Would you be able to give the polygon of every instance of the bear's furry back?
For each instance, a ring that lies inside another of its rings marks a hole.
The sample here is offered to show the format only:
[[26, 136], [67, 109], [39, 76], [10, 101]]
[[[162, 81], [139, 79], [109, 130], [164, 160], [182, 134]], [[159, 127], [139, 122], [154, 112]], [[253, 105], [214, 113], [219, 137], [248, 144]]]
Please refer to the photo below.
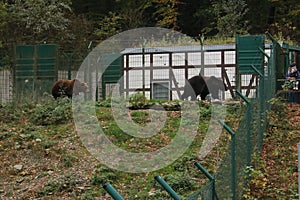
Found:
[[[76, 79], [70, 80], [64, 79], [62, 79], [55, 82], [52, 87], [52, 95], [55, 99], [59, 97], [63, 97], [68, 96], [66, 97], [72, 98], [73, 93], [74, 94], [77, 95], [81, 92], [88, 92], [88, 85]], [[76, 80], [76, 84], [75, 82]]]

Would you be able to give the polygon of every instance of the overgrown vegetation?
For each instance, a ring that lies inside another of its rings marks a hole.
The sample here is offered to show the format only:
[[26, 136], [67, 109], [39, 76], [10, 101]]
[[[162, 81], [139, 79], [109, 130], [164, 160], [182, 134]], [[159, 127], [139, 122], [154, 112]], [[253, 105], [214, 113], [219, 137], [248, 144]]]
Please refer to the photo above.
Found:
[[72, 118], [71, 101], [69, 98], [58, 98], [58, 100], [56, 101], [49, 101], [40, 103], [35, 105], [35, 107], [31, 109], [30, 122], [31, 122], [37, 125], [53, 125], [61, 123], [62, 124], [67, 122]]
[[275, 1], [263, 0], [259, 1], [241, 0], [237, 1], [233, 0], [217, 1], [205, 0], [200, 2], [199, 0], [191, 0], [187, 2], [176, 0], [143, 0], [139, 1], [131, 0], [123, 1], [99, 0], [91, 0], [87, 2], [79, 0], [63, 0], [59, 2], [51, 1], [34, 0], [14, 1], [3, 0], [0, 4], [0, 31], [2, 46], [8, 54], [13, 44], [30, 44], [53, 43], [57, 44], [64, 49], [80, 49], [85, 52], [91, 40], [97, 43], [121, 32], [136, 28], [145, 27], [161, 27], [179, 30], [184, 34], [199, 39], [199, 34], [209, 38], [212, 37], [235, 37], [236, 34], [264, 34], [267, 30], [279, 40], [292, 41], [299, 45], [299, 9], [297, 1], [285, 1], [281, 0]]
[[297, 104], [288, 104], [282, 99], [276, 98], [271, 100], [272, 109], [268, 115], [269, 117], [269, 130], [265, 134], [264, 144], [261, 155], [257, 154], [252, 157], [253, 167], [249, 168], [248, 170], [250, 174], [249, 190], [244, 195], [245, 199], [294, 199], [294, 200], [298, 199], [297, 170], [297, 145], [300, 140], [300, 134], [299, 130], [300, 120], [300, 106]]
[[[94, 199], [112, 199], [102, 188], [103, 184], [108, 181], [127, 199], [170, 199], [169, 195], [162, 189], [160, 185], [154, 182], [154, 176], [160, 174], [171, 186], [177, 192], [183, 197], [186, 197], [198, 190], [209, 180], [192, 165], [197, 158], [200, 145], [205, 135], [210, 117], [210, 103], [200, 101], [199, 106], [201, 119], [198, 128], [198, 133], [193, 143], [184, 155], [170, 165], [157, 171], [149, 173], [133, 174], [114, 170], [102, 165], [86, 150], [77, 134], [72, 120], [71, 103], [70, 99], [62, 99], [55, 101], [50, 98], [45, 98], [39, 104], [27, 103], [1, 105], [0, 136], [0, 196], [4, 198], [18, 198], [22, 199], [35, 198]], [[250, 190], [245, 193], [245, 199], [265, 198], [296, 199], [296, 182], [290, 180], [296, 180], [296, 144], [300, 139], [297, 127], [300, 108], [296, 105], [289, 107], [277, 100], [273, 100], [273, 108], [270, 114], [270, 130], [266, 134], [262, 157], [258, 156], [253, 157], [253, 168], [248, 169], [251, 175]], [[167, 144], [174, 135], [181, 117], [178, 107], [181, 102], [156, 101], [151, 103], [161, 104], [176, 105], [173, 110], [168, 107], [167, 115], [168, 119], [159, 134], [147, 139], [136, 138], [129, 136], [119, 129], [113, 118], [110, 107], [106, 101], [99, 101], [96, 105], [97, 116], [108, 137], [117, 145], [134, 152], [142, 152], [146, 149], [151, 150], [159, 148]], [[218, 144], [202, 163], [210, 173], [214, 174], [227, 148], [229, 137], [225, 134], [220, 137]], [[240, 116], [244, 114], [239, 104], [228, 104], [226, 121], [232, 125], [238, 124]], [[139, 110], [135, 109], [129, 111], [131, 117], [134, 122], [143, 126], [149, 122], [149, 109]], [[294, 118], [291, 126], [290, 118]], [[135, 100], [140, 99], [136, 95]], [[58, 111], [62, 112], [60, 117]]]

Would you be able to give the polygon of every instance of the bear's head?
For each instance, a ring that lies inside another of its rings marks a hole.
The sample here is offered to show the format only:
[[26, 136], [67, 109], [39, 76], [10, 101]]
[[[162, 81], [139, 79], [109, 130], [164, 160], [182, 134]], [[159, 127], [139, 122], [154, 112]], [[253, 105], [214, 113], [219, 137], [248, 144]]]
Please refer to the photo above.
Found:
[[73, 88], [73, 94], [78, 95], [80, 92], [87, 93], [89, 92], [89, 87], [87, 83], [79, 81], [78, 79], [74, 79], [73, 82], [74, 82], [73, 85], [74, 83]]
[[207, 86], [209, 90], [209, 91], [214, 99], [218, 99], [219, 97], [219, 90], [224, 91], [228, 90], [226, 85], [221, 78], [218, 78], [214, 76], [212, 76], [208, 78], [206, 82]]

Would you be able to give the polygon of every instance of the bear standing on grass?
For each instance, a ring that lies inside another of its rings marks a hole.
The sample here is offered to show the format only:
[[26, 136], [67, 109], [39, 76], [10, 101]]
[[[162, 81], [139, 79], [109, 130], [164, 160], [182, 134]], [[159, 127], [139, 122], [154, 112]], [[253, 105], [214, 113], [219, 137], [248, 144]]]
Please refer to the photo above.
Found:
[[195, 76], [186, 81], [186, 83], [184, 87], [184, 92], [181, 97], [181, 100], [188, 99], [186, 98], [191, 97], [191, 100], [194, 101], [196, 100], [198, 95], [200, 95], [201, 99], [201, 100], [205, 100], [206, 96], [210, 93], [214, 99], [218, 99], [219, 97], [219, 90], [223, 91], [227, 91], [227, 87], [225, 84], [222, 79], [217, 78], [214, 76], [206, 77], [202, 77], [200, 74], [199, 76]]
[[77, 95], [81, 92], [87, 93], [88, 91], [88, 84], [80, 81], [76, 79], [70, 80], [63, 79], [55, 82], [52, 87], [52, 94], [55, 99], [59, 97], [63, 97], [66, 96], [70, 98], [72, 98], [73, 93], [74, 94]]

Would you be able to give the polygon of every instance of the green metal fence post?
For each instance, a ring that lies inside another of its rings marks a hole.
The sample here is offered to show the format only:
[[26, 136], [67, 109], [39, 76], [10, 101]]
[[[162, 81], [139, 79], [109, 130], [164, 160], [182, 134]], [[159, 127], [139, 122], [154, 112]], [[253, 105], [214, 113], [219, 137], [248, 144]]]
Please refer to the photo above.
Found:
[[254, 65], [251, 65], [251, 66], [256, 73], [260, 76], [259, 91], [259, 106], [260, 106], [259, 110], [260, 114], [259, 129], [259, 140], [258, 149], [260, 153], [262, 151], [263, 135], [264, 130], [265, 116], [264, 118], [265, 102], [266, 98], [265, 97], [265, 88], [264, 86], [265, 82], [264, 78], [264, 74], [257, 69]]
[[235, 135], [234, 131], [227, 126], [229, 125], [225, 124], [222, 120], [219, 120], [219, 122], [231, 136], [231, 167], [232, 183], [231, 187], [232, 191], [232, 200], [235, 200], [236, 198], [236, 167], [235, 150]]
[[114, 200], [124, 200], [124, 199], [112, 185], [108, 182], [104, 184], [103, 187], [110, 195]]
[[247, 166], [250, 166], [251, 160], [251, 132], [252, 128], [250, 127], [251, 125], [252, 120], [251, 111], [251, 104], [248, 98], [245, 97], [240, 91], [236, 91], [236, 94], [241, 97], [241, 98], [245, 103], [246, 101], [247, 106], [246, 113], [246, 132], [247, 130], [246, 139], [247, 149], [246, 158]]
[[144, 42], [142, 46], [142, 84], [143, 94], [145, 97], [145, 46], [147, 42], [146, 38], [145, 40], [144, 38]]
[[161, 176], [157, 175], [156, 177], [155, 175], [155, 180], [166, 190], [173, 199], [178, 200], [182, 200], [182, 198], [169, 186]]
[[211, 198], [209, 199], [214, 200], [215, 195], [216, 197], [215, 190], [215, 179], [202, 165], [196, 161], [194, 164], [200, 171], [201, 169], [201, 172], [205, 174], [205, 176], [209, 179], [212, 184]]

